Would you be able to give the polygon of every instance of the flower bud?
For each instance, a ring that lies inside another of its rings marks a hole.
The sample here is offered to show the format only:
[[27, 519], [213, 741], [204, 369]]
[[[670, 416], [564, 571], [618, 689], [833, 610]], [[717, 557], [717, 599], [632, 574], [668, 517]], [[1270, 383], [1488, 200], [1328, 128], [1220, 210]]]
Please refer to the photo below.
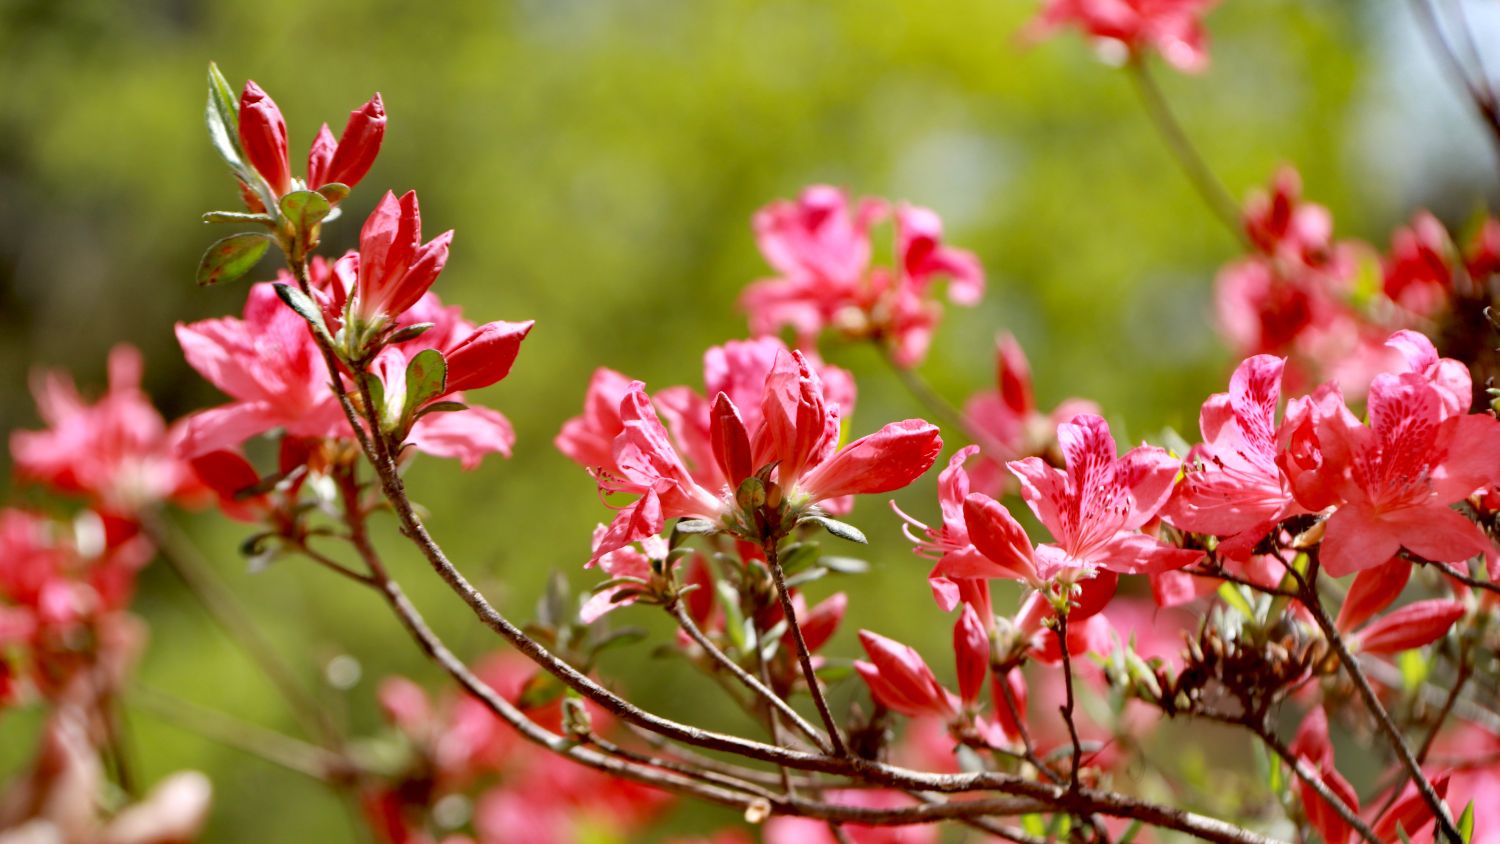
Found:
[[381, 97], [378, 91], [364, 106], [352, 112], [329, 163], [325, 178], [315, 181], [310, 166], [309, 171], [309, 186], [315, 188], [331, 182], [342, 183], [352, 188], [365, 176], [371, 167], [380, 149], [386, 124], [386, 118]]
[[291, 184], [286, 125], [280, 110], [272, 99], [254, 81], [247, 81], [240, 100], [239, 117], [240, 141], [249, 162], [266, 181], [275, 195], [279, 197], [290, 190]]

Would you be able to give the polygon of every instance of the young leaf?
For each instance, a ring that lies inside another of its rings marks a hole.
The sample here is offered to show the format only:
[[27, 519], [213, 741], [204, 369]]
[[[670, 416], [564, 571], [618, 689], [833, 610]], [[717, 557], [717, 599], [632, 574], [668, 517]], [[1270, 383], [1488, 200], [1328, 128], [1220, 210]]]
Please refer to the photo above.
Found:
[[208, 286], [236, 280], [250, 271], [262, 258], [270, 246], [268, 235], [257, 233], [240, 233], [223, 238], [212, 244], [203, 255], [196, 273], [196, 280], [199, 285]]
[[819, 515], [805, 517], [802, 521], [815, 523], [820, 525], [830, 533], [840, 538], [861, 544], [868, 544], [868, 540], [862, 532], [853, 526], [830, 517]]
[[297, 244], [305, 252], [316, 243], [315, 229], [330, 213], [332, 206], [324, 196], [316, 191], [304, 191], [287, 192], [281, 199], [279, 205], [282, 216], [295, 234]]
[[1463, 844], [1470, 844], [1473, 836], [1475, 823], [1474, 810], [1475, 806], [1473, 800], [1470, 800], [1466, 806], [1458, 821], [1457, 825]]
[[351, 188], [343, 183], [333, 182], [317, 188], [317, 193], [321, 194], [330, 204], [336, 205], [349, 195]]
[[216, 149], [238, 176], [244, 171], [243, 156], [239, 140], [238, 117], [238, 107], [232, 90], [214, 62], [210, 62], [208, 70], [208, 98], [205, 113], [205, 119], [211, 139]]
[[406, 412], [408, 416], [414, 414], [416, 410], [442, 394], [446, 386], [447, 374], [447, 363], [441, 352], [434, 349], [425, 349], [412, 358], [406, 369]]
[[269, 228], [274, 226], [274, 220], [267, 214], [230, 211], [211, 211], [203, 214], [201, 218], [205, 223], [252, 223], [266, 226]]
[[331, 339], [324, 324], [321, 313], [311, 298], [292, 285], [284, 283], [276, 283], [274, 288], [279, 297], [300, 316], [304, 318], [312, 327], [314, 331], [331, 343]]
[[703, 535], [716, 533], [719, 529], [717, 524], [707, 519], [689, 518], [678, 519], [674, 527], [674, 533], [686, 535]]

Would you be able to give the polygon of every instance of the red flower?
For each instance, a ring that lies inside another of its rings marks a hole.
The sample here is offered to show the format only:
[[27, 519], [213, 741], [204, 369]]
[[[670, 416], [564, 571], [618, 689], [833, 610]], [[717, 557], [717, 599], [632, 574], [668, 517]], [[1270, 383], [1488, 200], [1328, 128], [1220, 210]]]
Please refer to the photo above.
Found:
[[249, 162], [268, 184], [274, 196], [279, 197], [291, 190], [291, 178], [288, 157], [287, 131], [284, 119], [276, 103], [254, 81], [246, 81], [239, 104], [239, 132], [241, 145]]
[[357, 279], [355, 283], [352, 308], [355, 315], [364, 322], [393, 319], [405, 313], [427, 292], [446, 263], [453, 233], [450, 229], [425, 244], [421, 244], [421, 226], [419, 205], [415, 192], [408, 192], [398, 200], [392, 192], [387, 191], [361, 229]]
[[1206, 67], [1208, 60], [1200, 18], [1217, 0], [1049, 0], [1031, 27], [1032, 35], [1044, 35], [1061, 26], [1075, 26], [1089, 36], [1122, 47], [1132, 59], [1149, 50], [1157, 51], [1169, 63], [1181, 70], [1195, 73]]

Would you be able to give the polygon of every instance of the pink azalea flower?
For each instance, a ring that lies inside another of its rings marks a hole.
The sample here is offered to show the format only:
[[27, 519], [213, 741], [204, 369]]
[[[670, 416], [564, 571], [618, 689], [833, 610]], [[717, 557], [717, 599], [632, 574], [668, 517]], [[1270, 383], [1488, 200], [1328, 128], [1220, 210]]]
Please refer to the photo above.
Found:
[[[1406, 372], [1377, 375], [1371, 386], [1369, 404], [1370, 427], [1363, 425], [1340, 404], [1314, 414], [1323, 461], [1314, 471], [1318, 489], [1316, 504], [1335, 496], [1343, 502], [1328, 520], [1320, 557], [1328, 574], [1339, 577], [1386, 562], [1403, 547], [1432, 561], [1457, 563], [1481, 554], [1494, 557], [1495, 549], [1479, 527], [1449, 506], [1500, 480], [1500, 421], [1486, 414], [1446, 415], [1453, 395], [1425, 373]], [[1456, 375], [1458, 369], [1434, 370]]]
[[1079, 399], [1067, 399], [1048, 414], [1041, 413], [1035, 403], [1029, 364], [1021, 347], [1012, 335], [1006, 333], [997, 338], [997, 390], [978, 394], [969, 399], [964, 408], [965, 418], [982, 438], [983, 453], [970, 474], [970, 482], [975, 490], [993, 496], [1009, 491], [1015, 481], [1004, 469], [1004, 463], [1029, 456], [1040, 456], [1055, 448], [1055, 434], [1058, 425], [1080, 414], [1098, 414], [1098, 407], [1092, 402]]
[[1103, 418], [1082, 414], [1059, 428], [1058, 433], [1067, 471], [1054, 469], [1035, 456], [1008, 465], [1021, 483], [1023, 499], [1054, 537], [1054, 543], [1038, 545], [1035, 550], [1036, 569], [1046, 580], [1068, 570], [1086, 578], [1100, 569], [1135, 574], [1179, 569], [1200, 559], [1201, 552], [1174, 548], [1138, 531], [1166, 502], [1180, 463], [1161, 448], [1141, 446], [1117, 458], [1115, 442]]
[[404, 314], [427, 292], [446, 263], [453, 232], [449, 230], [425, 244], [421, 244], [421, 226], [419, 205], [415, 192], [408, 192], [398, 200], [392, 192], [387, 191], [365, 223], [360, 233], [360, 250], [341, 259], [358, 267], [352, 303], [353, 313], [364, 323], [387, 320]]
[[186, 464], [174, 454], [172, 443], [182, 433], [178, 427], [169, 430], [140, 387], [142, 370], [140, 353], [132, 347], [119, 344], [109, 354], [109, 391], [94, 404], [84, 403], [67, 373], [40, 373], [33, 379], [32, 390], [47, 428], [40, 431], [15, 431], [9, 440], [17, 474], [24, 479], [41, 482], [61, 492], [85, 495], [101, 509], [124, 516], [166, 500], [191, 501], [200, 490]]
[[188, 458], [214, 451], [234, 449], [248, 438], [279, 428], [292, 436], [322, 438], [353, 436], [329, 384], [329, 374], [304, 320], [280, 301], [271, 284], [262, 282], [251, 287], [243, 319], [228, 317], [177, 325], [176, 333], [189, 365], [233, 399], [230, 403], [194, 414], [186, 419], [181, 452]]
[[1164, 509], [1163, 516], [1174, 525], [1184, 530], [1221, 537], [1218, 553], [1227, 558], [1243, 560], [1275, 525], [1292, 515], [1309, 512], [1297, 502], [1276, 461], [1278, 448], [1276, 415], [1285, 360], [1259, 354], [1242, 362], [1232, 375], [1229, 392], [1212, 395], [1204, 404], [1199, 418], [1204, 443], [1194, 447], [1187, 461], [1185, 477]]
[[1047, 0], [1046, 6], [1030, 27], [1032, 37], [1045, 35], [1062, 26], [1075, 26], [1089, 36], [1122, 47], [1130, 57], [1137, 57], [1149, 50], [1157, 52], [1169, 63], [1183, 71], [1196, 72], [1207, 67], [1206, 38], [1200, 19], [1217, 0]]
[[1418, 316], [1430, 316], [1445, 306], [1452, 291], [1453, 271], [1451, 263], [1456, 251], [1445, 227], [1430, 212], [1422, 211], [1414, 217], [1409, 227], [1399, 229], [1393, 234], [1391, 252], [1384, 269], [1384, 292], [1390, 299]]
[[941, 309], [929, 289], [938, 275], [950, 278], [949, 299], [969, 306], [978, 301], [983, 289], [983, 273], [974, 254], [943, 245], [940, 219], [929, 209], [902, 204], [894, 208], [896, 268], [870, 267], [870, 225], [892, 212], [884, 200], [863, 199], [852, 213], [843, 191], [827, 186], [812, 186], [795, 202], [776, 202], [756, 214], [754, 225], [763, 254], [780, 276], [751, 284], [740, 301], [749, 314], [752, 333], [770, 334], [790, 325], [802, 346], [811, 346], [820, 332], [831, 328], [851, 337], [876, 339], [889, 347], [900, 366], [914, 366], [923, 358]]
[[734, 531], [752, 530], [754, 517], [737, 527], [723, 521], [736, 511], [735, 491], [749, 475], [772, 466], [782, 505], [800, 511], [819, 503], [857, 494], [887, 492], [905, 486], [928, 469], [942, 446], [937, 427], [917, 419], [894, 423], [838, 449], [839, 412], [828, 404], [820, 379], [800, 352], [781, 353], [765, 380], [760, 398], [760, 423], [753, 433], [743, 424], [744, 416], [723, 391], [717, 395], [709, 433], [710, 444], [717, 444], [714, 464], [729, 474], [721, 488], [709, 489], [694, 477], [658, 417], [640, 381], [632, 384], [620, 406], [621, 431], [613, 442], [612, 468], [598, 472], [601, 491], [640, 495], [638, 500], [624, 507], [595, 547], [593, 558], [660, 531], [666, 518], [697, 517], [720, 523]]
[[1275, 174], [1270, 191], [1257, 191], [1248, 198], [1243, 209], [1243, 226], [1253, 244], [1265, 254], [1313, 267], [1319, 266], [1329, 259], [1334, 250], [1332, 217], [1327, 208], [1319, 204], [1303, 201], [1301, 177], [1294, 167], [1284, 166]]
[[[457, 307], [444, 307], [430, 291], [408, 313], [408, 320], [434, 323], [434, 327], [413, 340], [385, 348], [372, 367], [384, 386], [387, 411], [398, 415], [406, 400], [405, 374], [410, 360], [423, 350], [435, 349], [443, 355], [449, 370], [444, 390], [428, 399], [424, 407], [443, 401], [464, 402], [464, 392], [489, 386], [506, 377], [534, 323], [529, 321], [515, 323], [498, 321], [476, 327], [463, 319]], [[408, 433], [405, 442], [420, 451], [438, 457], [458, 459], [463, 469], [475, 469], [486, 454], [497, 453], [509, 458], [515, 438], [514, 430], [507, 417], [492, 408], [470, 405], [463, 410], [421, 414]]]

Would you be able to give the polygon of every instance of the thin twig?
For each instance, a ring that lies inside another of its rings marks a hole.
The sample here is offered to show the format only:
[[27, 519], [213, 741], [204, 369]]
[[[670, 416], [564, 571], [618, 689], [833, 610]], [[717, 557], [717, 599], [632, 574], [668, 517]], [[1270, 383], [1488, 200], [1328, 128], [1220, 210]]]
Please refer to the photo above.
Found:
[[1435, 9], [1428, 0], [1412, 0], [1413, 11], [1433, 53], [1442, 67], [1451, 77], [1453, 82], [1466, 93], [1479, 118], [1490, 134], [1493, 148], [1500, 162], [1500, 105], [1484, 90], [1480, 89], [1464, 67], [1444, 34]]
[[1238, 242], [1249, 251], [1254, 249], [1243, 227], [1239, 205], [1206, 163], [1180, 124], [1151, 72], [1144, 58], [1134, 58], [1126, 66], [1127, 74], [1139, 96], [1150, 120], [1175, 160], [1205, 204]]
[[1067, 638], [1067, 611], [1056, 613], [1057, 626], [1053, 632], [1057, 638], [1061, 655], [1065, 685], [1065, 702], [1059, 709], [1067, 726], [1071, 742], [1071, 766], [1069, 774], [1069, 788], [1076, 792], [1080, 786], [1079, 776], [1082, 763], [1082, 746], [1073, 716], [1075, 702], [1073, 676]]
[[817, 730], [783, 699], [762, 682], [743, 668], [709, 640], [688, 614], [680, 601], [674, 601], [667, 609], [686, 633], [706, 654], [767, 703], [783, 714], [791, 724], [811, 740], [822, 752], [828, 752], [829, 744]]
[[148, 519], [143, 527], [160, 550], [162, 558], [219, 629], [251, 659], [287, 702], [292, 712], [309, 735], [317, 737], [326, 748], [342, 747], [342, 736], [324, 709], [277, 652], [255, 623], [216, 576], [191, 543], [187, 542], [175, 527], [162, 521]]
[[1394, 751], [1431, 810], [1444, 836], [1456, 844], [1462, 840], [1442, 799], [1437, 793], [1421, 768], [1417, 759], [1373, 690], [1355, 658], [1348, 649], [1332, 620], [1323, 608], [1316, 591], [1318, 568], [1315, 552], [1307, 576], [1303, 583], [1301, 601], [1311, 614], [1338, 656], [1341, 664], [1353, 681], [1367, 709], [1372, 715]]
[[1316, 771], [1312, 770], [1305, 760], [1295, 755], [1271, 730], [1266, 724], [1243, 719], [1221, 718], [1206, 714], [1210, 718], [1224, 723], [1243, 726], [1260, 739], [1262, 743], [1288, 765], [1295, 775], [1315, 791], [1335, 812], [1370, 844], [1383, 844], [1371, 828], [1359, 816], [1354, 808], [1349, 806], [1325, 784]]
[[136, 683], [131, 688], [131, 702], [136, 706], [157, 716], [166, 723], [200, 735], [287, 769], [326, 783], [346, 779], [355, 772], [351, 761], [336, 753], [260, 726], [236, 719], [224, 713], [192, 703], [151, 687]]
[[799, 622], [785, 581], [784, 572], [779, 561], [778, 538], [769, 538], [763, 544], [763, 551], [777, 591], [781, 606], [796, 647], [798, 659], [811, 696], [822, 719], [827, 732], [833, 756], [844, 757], [848, 754], [836, 722], [822, 690]]

